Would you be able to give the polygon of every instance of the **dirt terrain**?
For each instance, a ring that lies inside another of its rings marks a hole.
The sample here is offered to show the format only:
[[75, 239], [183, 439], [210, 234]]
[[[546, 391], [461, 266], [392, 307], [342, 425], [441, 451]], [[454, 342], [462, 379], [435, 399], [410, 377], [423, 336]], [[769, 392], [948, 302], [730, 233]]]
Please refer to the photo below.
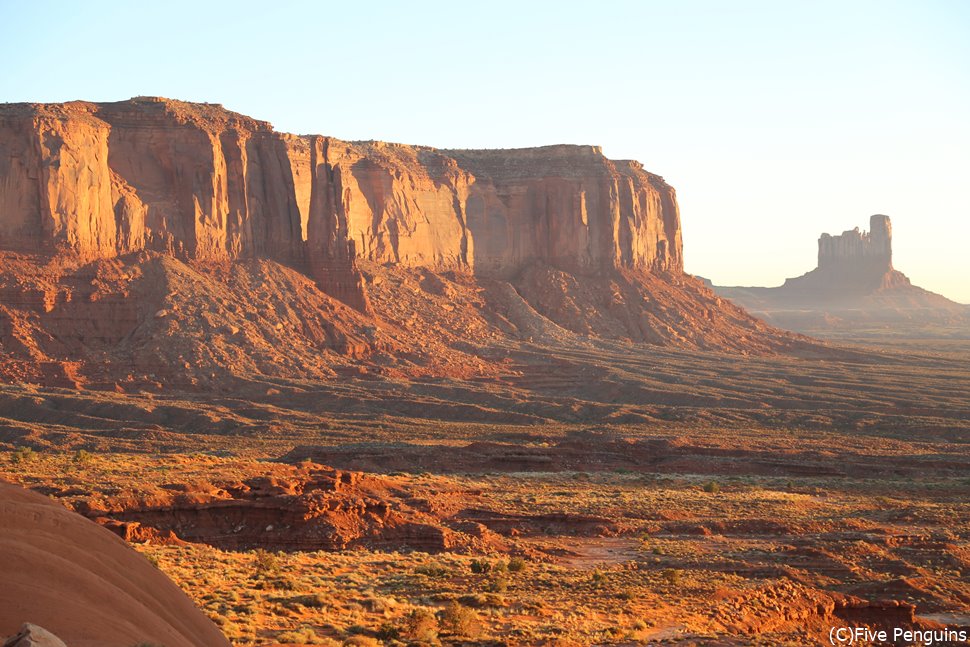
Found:
[[235, 644], [304, 644], [431, 639], [465, 643], [576, 644], [665, 641], [671, 644], [810, 644], [823, 639], [830, 626], [863, 623], [873, 627], [960, 627], [970, 624], [970, 506], [970, 383], [967, 348], [952, 340], [881, 347], [845, 344], [808, 357], [745, 357], [658, 348], [633, 354], [623, 342], [599, 341], [562, 349], [531, 341], [496, 349], [490, 363], [503, 369], [496, 377], [408, 379], [360, 376], [328, 382], [263, 378], [236, 382], [236, 392], [219, 396], [65, 389], [22, 385], [4, 385], [1, 476], [50, 496], [127, 539], [186, 590]]
[[[806, 644], [840, 619], [885, 626], [933, 627], [934, 619], [953, 618], [965, 624], [970, 601], [967, 581], [970, 480], [962, 473], [832, 475], [721, 475], [620, 469], [453, 473], [446, 476], [421, 471], [371, 475], [340, 471], [304, 461], [298, 465], [230, 456], [98, 454], [78, 460], [77, 455], [45, 453], [3, 465], [4, 474], [69, 505], [133, 542], [188, 591], [237, 644], [273, 644], [296, 632], [340, 641], [351, 635], [383, 636], [410, 631], [407, 616], [416, 608], [444, 609], [451, 600], [473, 611], [480, 626], [474, 637], [515, 637], [514, 643], [617, 642], [664, 637], [680, 644], [705, 644], [718, 636], [747, 641]], [[904, 461], [915, 448], [894, 442], [881, 450], [889, 461]], [[762, 432], [778, 441], [782, 432]]]
[[[0, 387], [0, 475], [58, 501], [136, 546], [182, 587], [236, 645], [422, 642], [544, 644], [624, 644], [660, 640], [673, 644], [804, 644], [823, 640], [829, 628], [842, 624], [927, 629], [968, 625], [970, 348], [960, 337], [846, 337], [823, 343], [756, 324], [690, 280], [621, 273], [575, 285], [546, 267], [502, 283], [464, 274], [360, 264], [371, 310], [364, 314], [326, 295], [302, 274], [273, 262], [199, 264], [148, 253], [75, 265], [66, 256], [45, 265], [20, 255], [5, 255], [3, 383]], [[630, 326], [631, 302], [644, 321], [681, 321], [676, 328]], [[667, 331], [651, 342], [642, 337], [646, 329]]]

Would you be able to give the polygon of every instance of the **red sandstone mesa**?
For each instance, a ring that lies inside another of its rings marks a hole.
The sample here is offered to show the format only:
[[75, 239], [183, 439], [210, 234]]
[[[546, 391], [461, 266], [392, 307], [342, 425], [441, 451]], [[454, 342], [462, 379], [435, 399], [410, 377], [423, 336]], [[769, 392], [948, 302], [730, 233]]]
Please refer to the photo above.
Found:
[[17, 104], [0, 107], [0, 248], [34, 250], [68, 247], [89, 260], [149, 248], [189, 258], [215, 260], [262, 257], [308, 267], [330, 293], [360, 308], [364, 305], [352, 272], [355, 259], [508, 276], [538, 259], [570, 271], [586, 272], [611, 268], [680, 269], [682, 265], [680, 223], [673, 188], [635, 162], [607, 160], [596, 146], [559, 146], [513, 151], [447, 151], [377, 142], [346, 142], [323, 136], [296, 136], [274, 132], [270, 125], [214, 106], [150, 98], [115, 103]]
[[805, 341], [769, 327], [716, 296], [684, 271], [680, 219], [674, 189], [636, 162], [608, 160], [597, 147], [564, 145], [515, 150], [453, 150], [276, 133], [269, 124], [211, 105], [138, 97], [118, 103], [8, 104], [0, 106], [0, 373], [3, 380], [126, 390], [159, 387], [176, 378], [199, 389], [230, 375], [268, 374], [320, 379], [346, 372], [448, 376], [489, 375], [499, 370], [468, 349], [468, 342], [487, 347], [500, 338], [555, 343], [592, 337], [692, 348], [765, 353], [789, 350]]

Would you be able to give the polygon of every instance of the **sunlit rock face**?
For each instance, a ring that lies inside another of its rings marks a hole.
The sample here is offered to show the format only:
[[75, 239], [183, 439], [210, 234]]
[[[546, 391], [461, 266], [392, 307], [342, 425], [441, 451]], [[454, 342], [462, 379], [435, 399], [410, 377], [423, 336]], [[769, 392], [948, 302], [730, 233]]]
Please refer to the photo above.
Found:
[[620, 268], [681, 273], [683, 264], [679, 216], [674, 189], [633, 161], [609, 161], [597, 147], [564, 145], [520, 150], [452, 151], [377, 142], [346, 142], [323, 136], [297, 136], [275, 132], [269, 124], [228, 111], [219, 106], [142, 97], [118, 103], [10, 104], [0, 107], [0, 249], [23, 251], [69, 250], [91, 260], [142, 250], [164, 251], [182, 258], [217, 261], [250, 258], [271, 258], [307, 272], [328, 292], [362, 310], [368, 305], [356, 265], [358, 259], [416, 267], [465, 270], [482, 276], [511, 277], [537, 261], [576, 274], [596, 274]]

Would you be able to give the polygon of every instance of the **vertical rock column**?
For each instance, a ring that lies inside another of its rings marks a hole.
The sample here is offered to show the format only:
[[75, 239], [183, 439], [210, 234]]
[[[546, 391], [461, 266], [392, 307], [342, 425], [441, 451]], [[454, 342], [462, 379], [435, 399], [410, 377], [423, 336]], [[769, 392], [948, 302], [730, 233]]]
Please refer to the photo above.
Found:
[[310, 274], [324, 292], [362, 312], [370, 312], [370, 306], [361, 275], [356, 265], [356, 249], [353, 241], [348, 238], [346, 206], [344, 202], [340, 168], [332, 164], [328, 157], [330, 141], [327, 137], [310, 137], [309, 160], [311, 183], [309, 210], [307, 221], [307, 261]]
[[108, 125], [81, 109], [76, 117], [56, 110], [4, 116], [0, 124], [0, 171], [0, 243], [4, 248], [31, 251], [52, 250], [61, 247], [72, 249], [85, 259], [115, 255], [116, 235], [108, 160]]

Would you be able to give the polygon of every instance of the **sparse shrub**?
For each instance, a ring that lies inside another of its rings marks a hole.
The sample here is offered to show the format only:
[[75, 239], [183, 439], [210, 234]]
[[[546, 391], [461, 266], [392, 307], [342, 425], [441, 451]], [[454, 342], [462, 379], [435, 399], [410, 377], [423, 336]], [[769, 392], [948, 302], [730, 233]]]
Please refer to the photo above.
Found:
[[304, 605], [310, 608], [321, 609], [326, 608], [328, 605], [327, 597], [321, 594], [311, 594], [304, 597]]
[[403, 633], [406, 638], [416, 641], [423, 642], [431, 642], [437, 639], [438, 633], [438, 623], [436, 617], [429, 609], [423, 608], [417, 608], [410, 611], [404, 620]]
[[597, 569], [591, 573], [590, 580], [594, 587], [598, 587], [606, 583], [607, 579], [607, 575], [603, 572]]
[[471, 562], [471, 568], [472, 572], [478, 574], [482, 574], [489, 573], [492, 569], [491, 563], [486, 560], [481, 559], [476, 559]]
[[504, 596], [494, 593], [485, 593], [485, 606], [489, 607], [493, 607], [497, 608], [506, 606], [506, 600]]
[[145, 557], [154, 567], [159, 568], [159, 559], [156, 555], [152, 554], [144, 554]]
[[279, 558], [274, 554], [263, 549], [258, 549], [253, 552], [255, 572], [256, 576], [272, 576], [278, 573], [281, 566]]
[[220, 613], [214, 612], [210, 614], [210, 618], [213, 622], [221, 627], [224, 627], [231, 624], [228, 618]]
[[71, 461], [76, 465], [82, 466], [90, 463], [93, 457], [91, 453], [83, 449], [79, 449], [74, 455]]
[[21, 464], [33, 461], [36, 457], [36, 453], [31, 447], [23, 446], [15, 450], [12, 455], [12, 461], [16, 464]]
[[376, 631], [376, 638], [383, 642], [399, 642], [403, 636], [402, 629], [396, 625], [385, 621]]
[[680, 583], [682, 578], [682, 571], [678, 569], [664, 569], [661, 574], [664, 579], [668, 584], [672, 585], [676, 585]]
[[508, 588], [508, 579], [505, 575], [499, 574], [492, 578], [487, 587], [487, 591], [493, 593], [505, 593]]
[[316, 634], [314, 630], [308, 627], [304, 627], [298, 630], [293, 630], [281, 633], [275, 638], [282, 643], [291, 643], [303, 645], [315, 645], [326, 644], [327, 640], [320, 637]]
[[522, 572], [526, 570], [527, 564], [524, 558], [517, 556], [510, 558], [507, 568], [509, 572]]
[[459, 603], [466, 606], [474, 608], [481, 608], [486, 606], [486, 599], [484, 594], [471, 594], [467, 595], [463, 595], [458, 598]]
[[484, 608], [491, 607], [496, 608], [503, 607], [507, 604], [504, 596], [496, 593], [485, 593], [483, 594], [472, 594], [460, 596], [457, 601], [465, 606], [476, 608]]
[[285, 605], [288, 609], [292, 605], [301, 605], [308, 608], [321, 609], [328, 607], [328, 601], [327, 597], [321, 594], [308, 594], [294, 597], [285, 601]]
[[381, 598], [373, 596], [367, 596], [360, 599], [358, 602], [363, 608], [373, 613], [384, 613], [387, 609], [387, 605]]
[[364, 635], [355, 635], [346, 639], [343, 643], [344, 647], [381, 647], [381, 643], [376, 639], [372, 637]]
[[703, 491], [709, 493], [714, 494], [718, 494], [720, 491], [720, 485], [715, 481], [710, 481], [703, 486]]
[[448, 569], [442, 566], [433, 564], [419, 565], [414, 570], [415, 573], [434, 578], [441, 578], [446, 576], [450, 573]]
[[296, 590], [297, 584], [294, 580], [288, 577], [276, 577], [266, 582], [268, 588], [283, 591], [291, 591]]
[[475, 611], [461, 605], [456, 601], [452, 601], [439, 614], [439, 623], [442, 630], [453, 635], [474, 639], [480, 636], [483, 630], [483, 626]]

